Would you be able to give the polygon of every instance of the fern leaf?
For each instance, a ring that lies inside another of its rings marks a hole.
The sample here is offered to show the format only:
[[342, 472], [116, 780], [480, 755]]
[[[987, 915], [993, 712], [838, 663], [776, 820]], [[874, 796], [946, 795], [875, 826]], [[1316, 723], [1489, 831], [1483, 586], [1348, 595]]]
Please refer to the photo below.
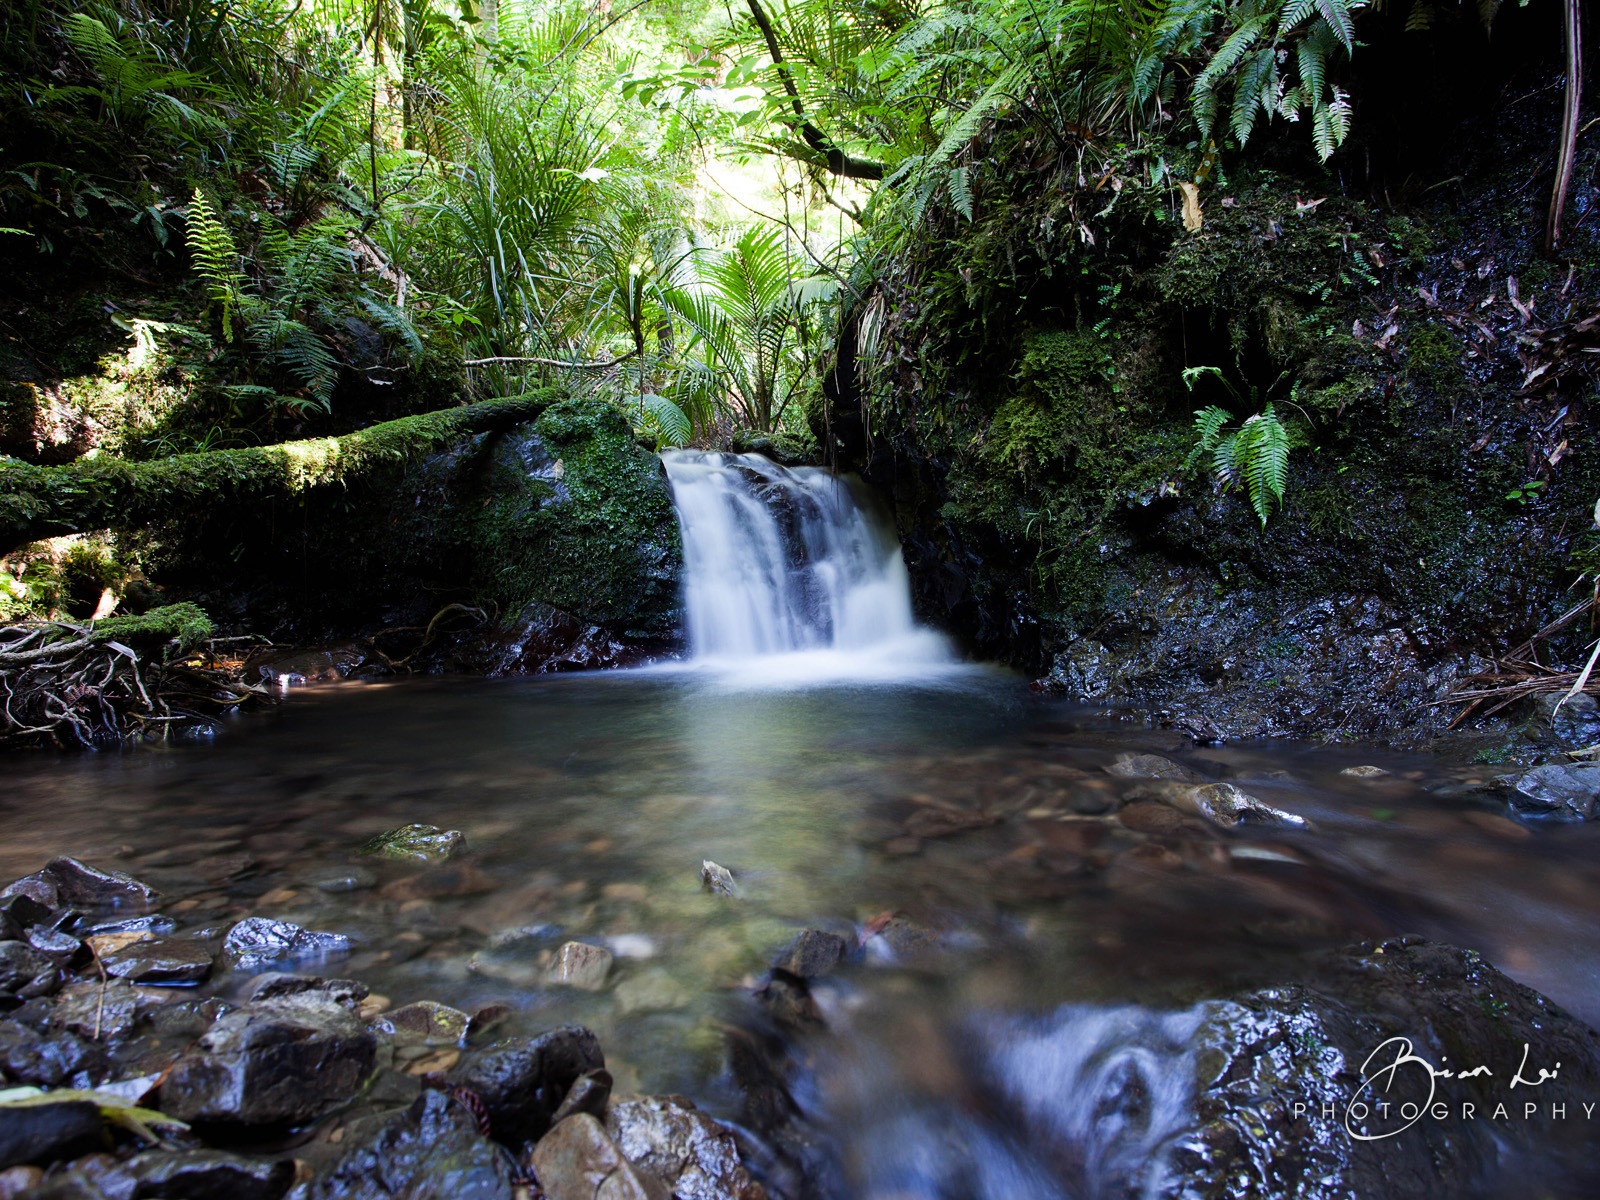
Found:
[[672, 400], [658, 394], [648, 393], [641, 397], [641, 411], [640, 430], [648, 436], [653, 437], [661, 448], [680, 447], [688, 443], [692, 435], [691, 421], [681, 407]]
[[1287, 476], [1287, 464], [1291, 437], [1274, 412], [1272, 404], [1267, 404], [1262, 412], [1245, 423], [1250, 433], [1248, 456], [1243, 463], [1250, 501], [1265, 528], [1273, 502], [1282, 505]]
[[951, 169], [949, 180], [949, 192], [952, 202], [960, 213], [970, 222], [973, 218], [973, 197], [968, 176], [967, 168], [963, 166]]
[[1353, 11], [1360, 6], [1361, 0], [1316, 0], [1317, 9], [1339, 40], [1347, 54], [1353, 54], [1355, 45]]
[[217, 215], [208, 198], [201, 189], [195, 188], [187, 211], [187, 244], [195, 265], [206, 285], [209, 302], [220, 306], [224, 338], [229, 341], [233, 339], [232, 318], [240, 307], [240, 292], [243, 278], [239, 268], [239, 257], [231, 236]]

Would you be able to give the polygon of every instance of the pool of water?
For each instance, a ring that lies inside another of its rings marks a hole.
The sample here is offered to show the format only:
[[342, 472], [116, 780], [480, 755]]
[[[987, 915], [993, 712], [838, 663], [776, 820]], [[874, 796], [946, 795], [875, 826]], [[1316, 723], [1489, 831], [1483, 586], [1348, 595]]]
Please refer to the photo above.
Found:
[[[137, 875], [163, 892], [163, 909], [193, 931], [220, 930], [243, 916], [269, 916], [351, 935], [356, 951], [323, 971], [362, 979], [397, 1005], [425, 998], [467, 1009], [498, 1001], [528, 1030], [578, 1020], [599, 1032], [622, 1088], [683, 1092], [731, 1112], [723, 1034], [776, 952], [806, 925], [850, 930], [867, 938], [862, 978], [916, 950], [870, 934], [897, 912], [939, 952], [920, 958], [904, 1004], [981, 1007], [986, 1011], [1182, 1012], [1198, 995], [1285, 979], [1307, 955], [1357, 939], [1409, 932], [1472, 949], [1591, 1024], [1600, 1024], [1600, 843], [1590, 827], [1524, 828], [1467, 793], [1487, 770], [1368, 750], [1290, 745], [1196, 746], [1130, 716], [1066, 707], [1034, 695], [1010, 673], [953, 667], [920, 682], [754, 687], [746, 676], [675, 670], [496, 681], [445, 679], [327, 687], [297, 693], [274, 714], [230, 725], [208, 745], [9, 760], [0, 801], [0, 878], [20, 877], [62, 852]], [[1107, 770], [1129, 754], [1157, 754], [1311, 821], [1313, 828], [1210, 829], [1140, 795], [1152, 785]], [[469, 851], [433, 869], [360, 858], [356, 849], [373, 834], [415, 821], [464, 831]], [[593, 994], [546, 985], [551, 952], [571, 938], [605, 944], [617, 955], [609, 987]], [[702, 889], [703, 859], [731, 869], [740, 893], [730, 900]], [[242, 982], [224, 975], [209, 987], [229, 993]], [[1382, 776], [1343, 774], [1355, 766], [1379, 766]]]

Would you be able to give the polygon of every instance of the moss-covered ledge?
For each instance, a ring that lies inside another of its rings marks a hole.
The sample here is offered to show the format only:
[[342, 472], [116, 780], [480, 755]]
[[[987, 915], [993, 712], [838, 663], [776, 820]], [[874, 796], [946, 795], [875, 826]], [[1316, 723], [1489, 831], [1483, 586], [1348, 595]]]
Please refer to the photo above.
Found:
[[506, 429], [538, 417], [555, 400], [554, 392], [541, 391], [388, 421], [341, 437], [313, 439], [267, 446], [178, 455], [145, 463], [98, 456], [55, 468], [0, 460], [0, 553], [43, 538], [107, 528], [135, 528], [223, 506], [297, 495], [315, 488], [348, 482], [375, 467], [388, 466], [430, 452], [469, 435]]

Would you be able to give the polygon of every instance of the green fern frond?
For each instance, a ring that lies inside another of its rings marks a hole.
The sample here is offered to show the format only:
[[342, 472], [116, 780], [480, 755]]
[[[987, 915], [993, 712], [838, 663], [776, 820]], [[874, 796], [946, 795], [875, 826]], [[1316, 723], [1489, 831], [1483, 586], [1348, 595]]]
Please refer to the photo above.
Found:
[[692, 438], [692, 426], [689, 417], [677, 403], [661, 395], [648, 393], [641, 397], [640, 408], [639, 431], [645, 435], [654, 439], [661, 448], [682, 447]]
[[187, 244], [196, 268], [206, 285], [208, 302], [220, 307], [224, 338], [231, 341], [233, 337], [233, 316], [241, 308], [241, 292], [244, 279], [239, 267], [239, 257], [231, 236], [203, 191], [196, 187], [187, 210]]
[[952, 202], [959, 213], [969, 221], [973, 220], [973, 197], [966, 167], [956, 167], [951, 170], [949, 180], [949, 191]]

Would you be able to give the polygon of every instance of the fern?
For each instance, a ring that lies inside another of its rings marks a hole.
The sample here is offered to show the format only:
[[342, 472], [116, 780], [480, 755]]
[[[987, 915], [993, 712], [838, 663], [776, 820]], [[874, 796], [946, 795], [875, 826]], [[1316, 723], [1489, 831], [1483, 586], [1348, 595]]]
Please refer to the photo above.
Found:
[[654, 440], [660, 448], [675, 448], [687, 444], [692, 435], [691, 422], [681, 407], [668, 398], [657, 394], [646, 393], [640, 399], [639, 431]]
[[[1284, 502], [1289, 452], [1302, 442], [1298, 433], [1283, 424], [1269, 401], [1260, 412], [1246, 419], [1238, 429], [1226, 430], [1231, 416], [1226, 410], [1214, 405], [1196, 411], [1194, 426], [1196, 441], [1186, 461], [1186, 469], [1191, 469], [1209, 456], [1212, 475], [1225, 488], [1243, 487], [1264, 529], [1275, 505], [1281, 507]], [[1197, 373], [1215, 368], [1196, 368]]]
[[974, 217], [973, 196], [966, 167], [956, 167], [951, 170], [949, 180], [949, 190], [952, 202], [959, 213], [970, 222]]
[[220, 307], [225, 340], [233, 340], [233, 317], [240, 310], [243, 280], [239, 267], [239, 256], [231, 236], [202, 190], [196, 187], [187, 210], [187, 244], [196, 268], [206, 285], [208, 302]]

